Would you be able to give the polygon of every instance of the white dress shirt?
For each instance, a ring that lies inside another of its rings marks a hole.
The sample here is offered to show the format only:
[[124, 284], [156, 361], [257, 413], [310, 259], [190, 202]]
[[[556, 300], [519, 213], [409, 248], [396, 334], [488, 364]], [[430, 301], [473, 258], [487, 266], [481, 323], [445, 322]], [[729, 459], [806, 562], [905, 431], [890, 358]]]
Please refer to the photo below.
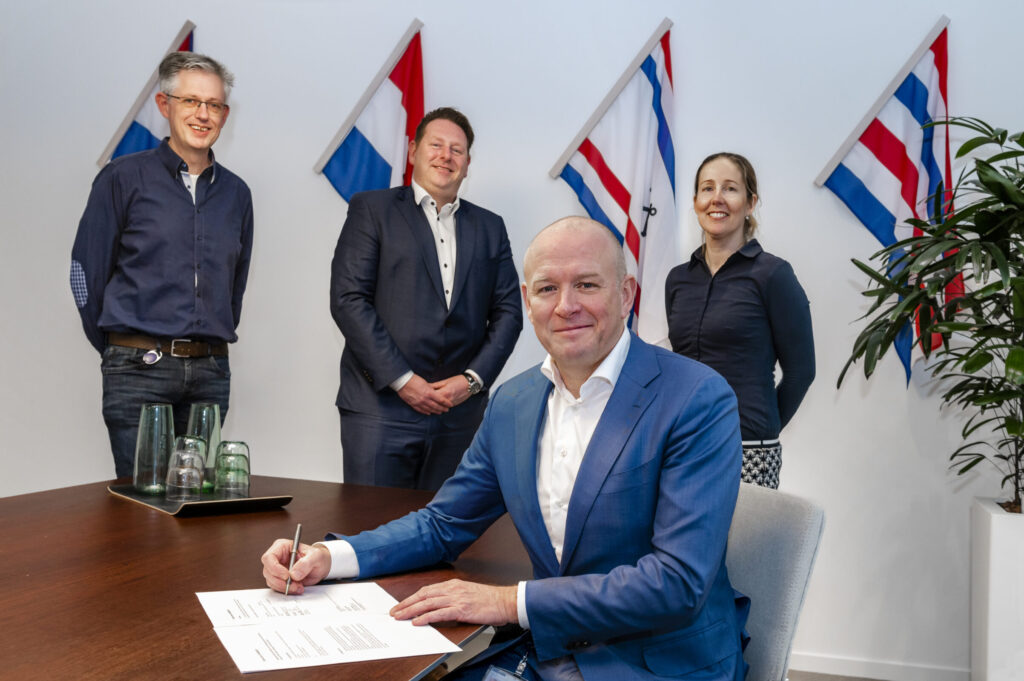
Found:
[[[576, 398], [569, 392], [549, 354], [541, 365], [541, 371], [554, 385], [548, 399], [544, 425], [539, 436], [537, 478], [537, 488], [541, 514], [557, 558], [561, 561], [568, 507], [577, 475], [590, 440], [611, 395], [627, 356], [630, 339], [629, 330], [625, 328], [615, 346], [580, 389], [580, 397]], [[326, 579], [352, 578], [359, 574], [358, 562], [355, 552], [346, 540], [321, 542], [331, 553], [332, 564]], [[530, 628], [525, 603], [526, 581], [520, 581], [517, 590], [517, 613], [520, 626]]]
[[450, 308], [457, 252], [456, 246], [455, 215], [460, 206], [460, 200], [457, 196], [453, 202], [438, 207], [435, 200], [421, 187], [413, 180], [411, 184], [415, 201], [422, 209], [430, 226], [434, 239], [446, 302]]
[[[454, 284], [454, 277], [457, 253], [456, 241], [455, 214], [461, 205], [458, 195], [454, 201], [438, 208], [436, 202], [425, 189], [412, 180], [411, 185], [416, 203], [423, 211], [431, 230], [434, 240], [446, 303], [449, 308]], [[398, 393], [412, 377], [414, 372], [408, 371], [390, 384], [391, 388]], [[470, 370], [475, 379], [482, 384], [480, 376]]]

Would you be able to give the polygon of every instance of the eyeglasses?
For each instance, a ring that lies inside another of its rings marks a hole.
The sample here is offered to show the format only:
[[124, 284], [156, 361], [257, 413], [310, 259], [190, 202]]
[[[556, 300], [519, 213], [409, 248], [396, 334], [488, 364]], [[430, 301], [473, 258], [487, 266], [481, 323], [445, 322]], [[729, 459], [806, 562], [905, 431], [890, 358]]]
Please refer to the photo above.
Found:
[[205, 101], [192, 98], [179, 97], [165, 92], [166, 96], [179, 101], [186, 110], [190, 112], [198, 110], [201, 105], [206, 105], [208, 113], [214, 117], [219, 117], [225, 114], [229, 110], [229, 106], [223, 103], [211, 101]]

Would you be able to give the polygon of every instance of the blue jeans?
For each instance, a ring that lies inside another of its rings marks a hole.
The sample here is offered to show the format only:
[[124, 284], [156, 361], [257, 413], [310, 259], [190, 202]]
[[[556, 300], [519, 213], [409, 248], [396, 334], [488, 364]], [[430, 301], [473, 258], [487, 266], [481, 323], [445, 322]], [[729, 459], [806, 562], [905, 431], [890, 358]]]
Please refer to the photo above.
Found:
[[148, 403], [169, 403], [173, 407], [175, 434], [182, 434], [186, 431], [190, 405], [197, 402], [219, 403], [222, 421], [227, 415], [230, 391], [230, 370], [227, 356], [196, 358], [176, 358], [166, 354], [155, 364], [147, 365], [142, 360], [145, 350], [108, 344], [102, 356], [101, 369], [103, 377], [103, 416], [108, 432], [115, 465], [116, 477], [132, 476], [139, 418], [142, 405]]

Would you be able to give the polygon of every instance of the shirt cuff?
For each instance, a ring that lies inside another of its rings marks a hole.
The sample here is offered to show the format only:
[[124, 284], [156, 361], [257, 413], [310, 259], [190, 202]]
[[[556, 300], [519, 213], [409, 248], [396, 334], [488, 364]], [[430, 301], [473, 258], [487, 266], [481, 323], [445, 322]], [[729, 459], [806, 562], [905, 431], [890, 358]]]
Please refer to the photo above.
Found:
[[470, 373], [479, 384], [480, 384], [482, 389], [487, 387], [482, 380], [478, 373], [470, 369], [466, 368], [465, 373]]
[[344, 540], [334, 540], [332, 541], [317, 542], [313, 545], [322, 545], [327, 549], [331, 557], [331, 566], [325, 579], [342, 579], [359, 577], [359, 568], [357, 556], [350, 543]]
[[389, 384], [392, 389], [396, 392], [400, 391], [409, 381], [414, 376], [414, 372], [410, 370]]
[[519, 627], [529, 631], [530, 627], [526, 607], [526, 581], [519, 581], [517, 588], [517, 612]]

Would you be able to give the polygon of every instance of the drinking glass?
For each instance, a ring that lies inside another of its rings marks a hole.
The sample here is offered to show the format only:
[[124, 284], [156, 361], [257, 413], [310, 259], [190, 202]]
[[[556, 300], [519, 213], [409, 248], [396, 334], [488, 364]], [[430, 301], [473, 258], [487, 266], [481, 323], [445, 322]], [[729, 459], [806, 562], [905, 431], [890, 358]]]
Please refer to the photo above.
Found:
[[203, 438], [191, 435], [184, 435], [176, 438], [173, 453], [176, 454], [182, 454], [188, 466], [197, 468], [202, 472], [205, 468], [205, 463], [207, 459], [207, 443]]
[[174, 428], [171, 404], [145, 404], [141, 407], [133, 476], [133, 485], [136, 490], [145, 494], [157, 495], [164, 494], [168, 460], [174, 441]]
[[226, 497], [237, 498], [243, 498], [249, 496], [250, 479], [249, 447], [243, 442], [222, 441], [218, 447], [216, 460], [215, 483], [216, 492]]
[[166, 480], [166, 498], [171, 501], [198, 501], [202, 490], [206, 448], [205, 441], [200, 438], [191, 436], [179, 436], [175, 442], [175, 447], [170, 460]]
[[196, 403], [191, 405], [188, 422], [187, 433], [194, 436], [202, 437], [207, 443], [204, 471], [203, 490], [208, 492], [213, 490], [215, 473], [215, 456], [221, 440], [221, 423], [219, 405], [215, 403]]

